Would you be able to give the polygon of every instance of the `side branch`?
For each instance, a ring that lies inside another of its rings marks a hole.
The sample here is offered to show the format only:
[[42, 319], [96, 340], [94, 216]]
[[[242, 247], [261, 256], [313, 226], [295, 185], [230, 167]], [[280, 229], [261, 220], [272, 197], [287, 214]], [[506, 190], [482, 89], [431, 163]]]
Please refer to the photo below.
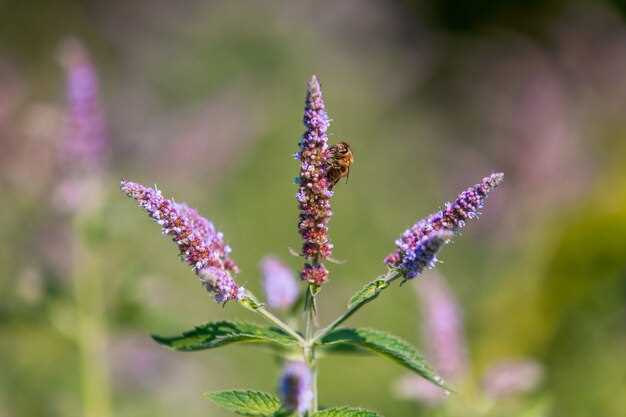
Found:
[[291, 336], [302, 346], [306, 346], [307, 344], [303, 337], [288, 325], [266, 309], [262, 303], [261, 304], [251, 292], [247, 292], [246, 296], [239, 302], [242, 306], [249, 310], [259, 314], [267, 320], [271, 322]]
[[381, 292], [385, 289], [388, 288], [391, 283], [401, 277], [401, 271], [395, 269], [391, 269], [386, 274], [371, 282], [359, 291], [349, 302], [348, 308], [345, 312], [329, 325], [320, 331], [309, 343], [314, 344], [319, 341], [337, 327], [348, 319], [361, 308], [365, 305], [376, 299]]

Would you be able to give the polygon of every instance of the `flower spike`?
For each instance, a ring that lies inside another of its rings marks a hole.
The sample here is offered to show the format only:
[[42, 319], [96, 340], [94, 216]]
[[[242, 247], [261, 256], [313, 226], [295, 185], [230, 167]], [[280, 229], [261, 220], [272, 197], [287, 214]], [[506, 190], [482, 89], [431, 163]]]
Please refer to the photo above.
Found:
[[95, 69], [90, 59], [89, 55], [80, 42], [75, 39], [69, 39], [63, 45], [60, 57], [61, 63], [65, 69], [67, 79], [66, 84], [68, 107], [68, 118], [67, 135], [63, 148], [64, 156], [74, 164], [81, 163], [85, 169], [99, 168], [103, 161], [107, 145], [107, 139], [104, 112], [100, 102], [99, 93], [99, 85]]
[[302, 249], [302, 256], [313, 264], [305, 267], [301, 274], [302, 279], [318, 286], [327, 281], [328, 271], [321, 265], [322, 261], [331, 256], [333, 247], [328, 236], [328, 224], [332, 215], [330, 200], [333, 194], [331, 190], [332, 185], [327, 177], [329, 167], [328, 142], [327, 130], [330, 125], [319, 83], [314, 75], [308, 84], [303, 121], [306, 129], [300, 141], [300, 150], [295, 156], [300, 162], [300, 174], [296, 181], [300, 187], [296, 196], [300, 210], [299, 221], [299, 231], [304, 241]]
[[468, 188], [459, 195], [454, 202], [445, 204], [442, 210], [424, 219], [420, 220], [403, 234], [396, 242], [397, 249], [385, 258], [385, 263], [391, 267], [402, 268], [407, 266], [405, 261], [410, 259], [428, 237], [432, 237], [433, 233], [446, 232], [450, 234], [458, 233], [465, 225], [467, 220], [477, 218], [488, 194], [502, 182], [504, 175], [500, 173], [495, 173], [482, 179], [481, 182]]
[[216, 231], [212, 223], [198, 214], [196, 210], [184, 204], [176, 203], [172, 200], [164, 198], [160, 190], [146, 187], [137, 183], [126, 181], [121, 181], [121, 190], [138, 203], [162, 229], [164, 235], [169, 235], [179, 248], [181, 258], [190, 265], [208, 291], [213, 293], [216, 301], [222, 303], [233, 300], [241, 300], [245, 294], [245, 290], [237, 285], [231, 275], [239, 270], [236, 265], [229, 257], [230, 249], [224, 242], [222, 234]]

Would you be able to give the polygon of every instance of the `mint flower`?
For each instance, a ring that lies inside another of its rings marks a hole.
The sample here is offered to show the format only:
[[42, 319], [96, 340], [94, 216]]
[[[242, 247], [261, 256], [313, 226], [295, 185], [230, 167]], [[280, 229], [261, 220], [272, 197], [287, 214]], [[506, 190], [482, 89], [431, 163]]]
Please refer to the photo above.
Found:
[[279, 394], [285, 407], [291, 411], [296, 411], [301, 414], [309, 410], [311, 402], [313, 398], [312, 383], [312, 375], [306, 363], [298, 361], [296, 362], [288, 362], [285, 366], [279, 381]]
[[[466, 344], [463, 332], [463, 325], [460, 307], [443, 277], [436, 274], [431, 274], [416, 286], [417, 294], [419, 296], [424, 323], [422, 327], [422, 337], [426, 344], [427, 356], [435, 368], [447, 380], [458, 381], [466, 376], [467, 366]], [[404, 377], [398, 381], [395, 387], [396, 392], [401, 398], [418, 400], [434, 408], [447, 398], [447, 392], [423, 379], [411, 375]]]
[[519, 360], [512, 360], [502, 361], [493, 366], [486, 371], [483, 380], [483, 388], [487, 396], [495, 399], [517, 395], [531, 391], [537, 387], [543, 378], [544, 371], [542, 365], [533, 360], [527, 359], [521, 359]]
[[99, 100], [99, 85], [95, 70], [86, 51], [77, 40], [69, 39], [63, 46], [60, 59], [66, 73], [66, 90], [68, 105], [67, 137], [63, 146], [64, 156], [74, 164], [81, 162], [88, 170], [102, 164], [107, 142], [104, 113]]
[[163, 197], [161, 191], [155, 188], [148, 188], [140, 184], [121, 180], [121, 190], [130, 197], [137, 201], [138, 205], [147, 211], [151, 218], [161, 226], [164, 235], [169, 235], [179, 248], [181, 258], [192, 267], [207, 290], [214, 294], [215, 300], [221, 304], [231, 300], [241, 300], [245, 294], [245, 290], [237, 285], [229, 273], [238, 271], [236, 264], [229, 258], [230, 248], [224, 242], [222, 234], [216, 231], [213, 224], [198, 214], [196, 210]]
[[429, 275], [428, 279], [424, 279], [417, 287], [417, 293], [421, 301], [422, 311], [424, 320], [423, 333], [423, 338], [426, 342], [428, 356], [435, 368], [441, 373], [443, 377], [452, 380], [458, 379], [464, 375], [467, 369], [467, 351], [460, 306], [447, 284], [443, 276], [437, 275]]
[[327, 180], [328, 162], [328, 138], [326, 132], [329, 126], [329, 121], [318, 80], [314, 75], [308, 84], [303, 121], [306, 129], [299, 143], [300, 150], [295, 156], [300, 162], [300, 173], [297, 179], [299, 187], [296, 197], [300, 211], [299, 220], [299, 231], [304, 241], [301, 254], [315, 265], [315, 275], [304, 270], [301, 275], [302, 279], [321, 286], [327, 279], [328, 271], [316, 264], [331, 256], [333, 246], [328, 237], [328, 224], [332, 215], [330, 199], [334, 193], [330, 190], [332, 184]]
[[[461, 308], [443, 276], [433, 275], [420, 282], [416, 289], [422, 305], [422, 314], [424, 321], [422, 338], [426, 341], [427, 357], [444, 378], [453, 381], [461, 381], [468, 377], [469, 361], [461, 310]], [[518, 395], [529, 392], [536, 388], [542, 380], [544, 372], [542, 364], [530, 359], [507, 359], [494, 364], [483, 374], [480, 393], [491, 399], [498, 399]], [[395, 392], [401, 398], [417, 400], [433, 407], [441, 404], [447, 397], [446, 391], [420, 378], [410, 375], [402, 378], [395, 385]]]
[[403, 271], [405, 279], [411, 279], [420, 275], [424, 270], [433, 268], [437, 262], [436, 256], [439, 251], [452, 237], [452, 232], [445, 231], [436, 231], [423, 237], [420, 241], [416, 241], [415, 244], [407, 248], [402, 257], [402, 263], [397, 267]]
[[71, 39], [63, 42], [59, 56], [59, 60], [65, 72], [66, 82], [65, 136], [58, 152], [59, 175], [52, 194], [52, 203], [59, 211], [74, 215], [79, 211], [86, 212], [98, 207], [102, 199], [102, 189], [101, 178], [103, 174], [108, 144], [105, 115], [99, 99], [99, 85], [95, 69], [87, 52], [77, 40]]
[[446, 231], [452, 233], [456, 233], [465, 226], [466, 220], [479, 217], [479, 211], [483, 206], [487, 195], [503, 181], [503, 173], [495, 173], [482, 179], [480, 183], [470, 187], [461, 193], [454, 202], [445, 204], [443, 209], [425, 219], [420, 220], [405, 232], [396, 242], [397, 249], [385, 258], [385, 263], [392, 267], [402, 267], [408, 254], [414, 253], [417, 247], [422, 244], [427, 236], [431, 236], [433, 232]]
[[279, 260], [273, 257], [267, 256], [261, 262], [261, 269], [263, 273], [263, 282], [267, 303], [271, 308], [279, 310], [287, 310], [295, 303], [299, 295], [299, 288], [292, 272], [288, 267]]
[[326, 282], [329, 273], [323, 264], [312, 264], [306, 263], [301, 273], [301, 279], [312, 284], [319, 286]]

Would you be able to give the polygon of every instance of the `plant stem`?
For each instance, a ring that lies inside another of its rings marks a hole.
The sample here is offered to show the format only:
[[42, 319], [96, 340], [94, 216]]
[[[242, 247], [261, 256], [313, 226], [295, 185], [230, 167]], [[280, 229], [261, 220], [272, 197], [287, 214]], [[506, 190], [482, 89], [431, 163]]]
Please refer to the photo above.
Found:
[[[373, 296], [365, 299], [358, 303], [351, 305], [345, 312], [329, 325], [320, 331], [310, 342], [313, 345], [324, 337], [337, 327], [348, 319], [362, 307], [372, 301], [377, 297], [379, 292], [387, 287], [381, 289]], [[400, 278], [401, 274], [398, 270], [389, 270], [382, 278], [387, 285]]]
[[311, 287], [307, 287], [306, 291], [304, 308], [306, 317], [305, 332], [306, 343], [303, 354], [306, 362], [310, 368], [312, 379], [312, 391], [313, 395], [310, 414], [313, 414], [318, 411], [318, 399], [317, 378], [318, 372], [317, 361], [315, 353], [315, 347], [312, 341], [315, 329], [316, 315], [315, 303], [316, 301]]
[[[80, 368], [83, 412], [85, 416], [94, 417], [111, 417], [111, 403], [110, 384], [105, 353], [105, 346], [107, 341], [105, 316], [105, 303], [103, 298], [104, 288], [104, 282], [101, 274], [102, 268], [97, 258], [93, 257], [85, 248], [79, 238], [73, 245], [75, 245], [73, 274], [72, 278], [78, 325], [76, 340], [80, 355]], [[80, 263], [75, 260], [80, 259]]]
[[316, 413], [319, 407], [318, 402], [318, 366], [317, 361], [315, 358], [311, 367], [312, 379], [312, 388], [313, 396], [312, 405], [311, 410], [312, 408], [312, 413]]
[[252, 310], [254, 310], [265, 318], [270, 321], [283, 330], [291, 336], [296, 339], [301, 346], [305, 346], [308, 344], [303, 337], [294, 330], [287, 324], [285, 323], [262, 306], [260, 306]]

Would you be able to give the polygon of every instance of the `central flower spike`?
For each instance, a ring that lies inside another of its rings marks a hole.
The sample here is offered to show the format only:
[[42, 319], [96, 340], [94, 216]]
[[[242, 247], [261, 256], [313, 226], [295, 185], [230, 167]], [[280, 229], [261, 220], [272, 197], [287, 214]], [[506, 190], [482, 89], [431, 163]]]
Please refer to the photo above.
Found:
[[333, 186], [327, 178], [329, 163], [327, 130], [330, 125], [318, 80], [314, 75], [308, 84], [303, 121], [306, 129], [299, 144], [300, 150], [296, 156], [300, 163], [300, 174], [298, 178], [299, 190], [296, 196], [300, 210], [299, 221], [299, 231], [304, 241], [301, 254], [308, 262], [301, 273], [301, 278], [310, 283], [319, 286], [328, 280], [328, 270], [322, 265], [322, 261], [331, 256], [333, 246], [328, 237], [328, 224], [332, 215], [330, 199], [334, 193], [329, 189]]
[[196, 210], [184, 204], [178, 203], [163, 197], [160, 190], [146, 187], [140, 184], [126, 181], [121, 181], [121, 190], [130, 197], [137, 201], [138, 205], [147, 211], [151, 218], [161, 226], [164, 235], [169, 235], [178, 247], [183, 260], [191, 266], [200, 279], [205, 288], [214, 295], [216, 302], [223, 303], [233, 300], [241, 300], [245, 294], [245, 290], [237, 285], [230, 273], [238, 273], [238, 267], [229, 256], [231, 249], [225, 244], [222, 233], [218, 232], [210, 221], [199, 215]]

